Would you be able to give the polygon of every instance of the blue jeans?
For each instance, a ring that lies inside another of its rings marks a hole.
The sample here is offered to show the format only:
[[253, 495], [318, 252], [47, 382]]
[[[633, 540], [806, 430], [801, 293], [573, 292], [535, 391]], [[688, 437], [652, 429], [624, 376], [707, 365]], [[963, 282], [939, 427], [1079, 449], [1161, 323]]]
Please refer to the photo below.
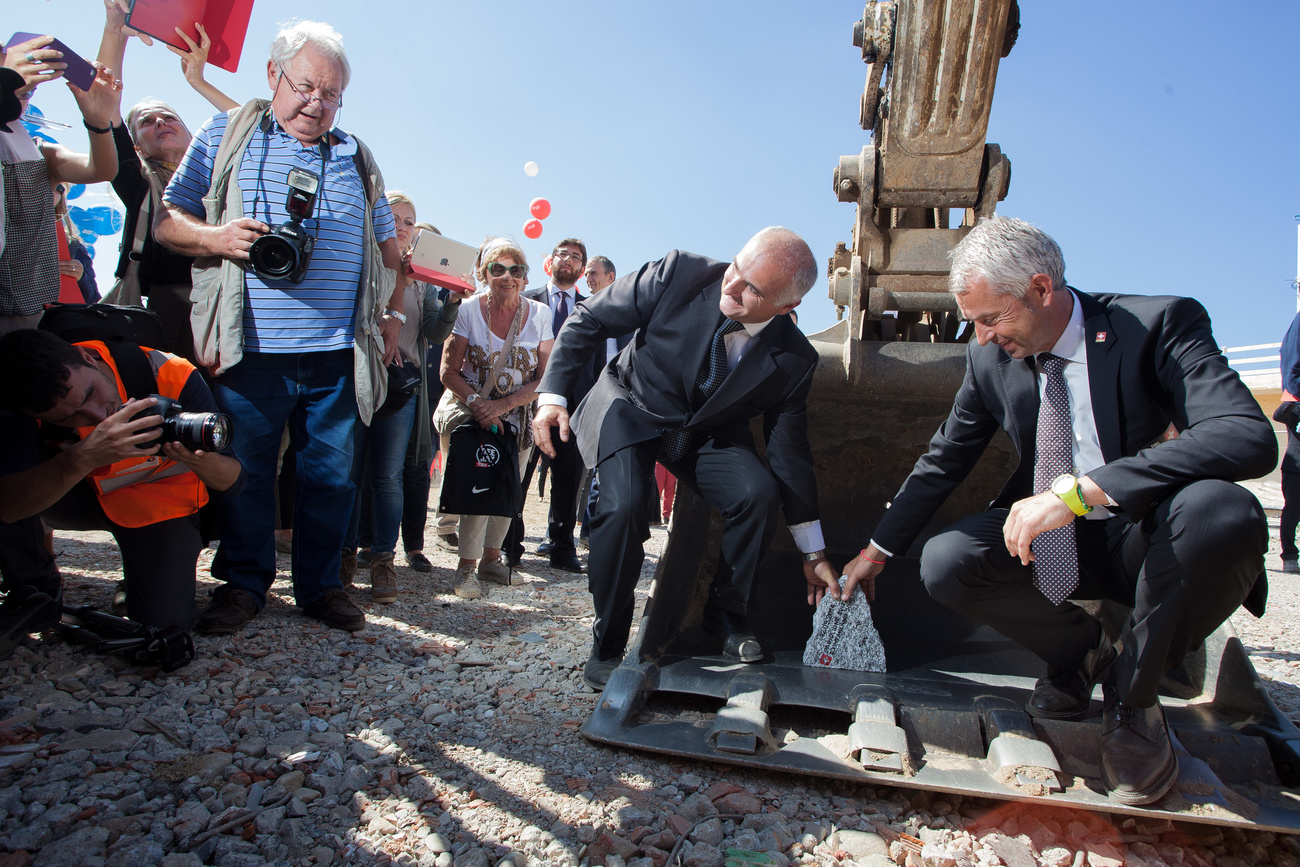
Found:
[[214, 380], [213, 393], [219, 408], [233, 417], [234, 450], [245, 465], [246, 487], [236, 498], [218, 498], [223, 537], [211, 570], [214, 576], [253, 595], [261, 608], [276, 575], [274, 540], [276, 467], [281, 436], [287, 423], [297, 463], [293, 529], [292, 574], [295, 600], [305, 608], [332, 589], [340, 589], [341, 553], [356, 490], [351, 477], [359, 419], [355, 398], [352, 350], [291, 353], [246, 353], [238, 364]]
[[[368, 429], [362, 426], [358, 438], [358, 479], [363, 471], [370, 487], [371, 518], [369, 528], [371, 553], [394, 553], [403, 509], [403, 469], [419, 402], [413, 398], [390, 416], [374, 417]], [[361, 511], [365, 498], [357, 495], [353, 506], [346, 548], [358, 548]]]

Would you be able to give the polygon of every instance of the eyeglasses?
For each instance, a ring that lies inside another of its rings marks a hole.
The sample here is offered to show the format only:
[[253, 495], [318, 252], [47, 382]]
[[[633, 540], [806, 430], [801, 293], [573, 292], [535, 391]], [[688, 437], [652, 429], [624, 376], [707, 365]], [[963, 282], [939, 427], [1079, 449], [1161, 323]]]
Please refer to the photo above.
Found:
[[516, 279], [522, 278], [526, 271], [526, 266], [518, 264], [507, 266], [499, 262], [492, 262], [487, 267], [488, 274], [493, 277], [501, 277], [508, 272], [510, 276]]
[[557, 252], [553, 253], [552, 259], [573, 259], [583, 261], [584, 258], [580, 252], [575, 252], [566, 250], [562, 250]]
[[292, 81], [282, 67], [279, 67], [281, 79], [285, 81], [298, 100], [306, 107], [313, 102], [319, 102], [323, 110], [335, 111], [341, 107], [343, 103], [341, 94], [335, 97], [325, 96], [317, 96], [313, 92], [300, 90]]

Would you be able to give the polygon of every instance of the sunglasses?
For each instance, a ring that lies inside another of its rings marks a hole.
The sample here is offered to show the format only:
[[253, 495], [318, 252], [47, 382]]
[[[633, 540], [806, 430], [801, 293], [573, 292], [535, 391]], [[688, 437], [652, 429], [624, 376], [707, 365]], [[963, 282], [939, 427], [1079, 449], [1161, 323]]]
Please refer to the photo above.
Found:
[[508, 272], [511, 277], [518, 279], [522, 278], [526, 271], [525, 266], [518, 264], [507, 266], [499, 262], [492, 262], [487, 267], [487, 271], [490, 276], [495, 277], [500, 277], [504, 275]]

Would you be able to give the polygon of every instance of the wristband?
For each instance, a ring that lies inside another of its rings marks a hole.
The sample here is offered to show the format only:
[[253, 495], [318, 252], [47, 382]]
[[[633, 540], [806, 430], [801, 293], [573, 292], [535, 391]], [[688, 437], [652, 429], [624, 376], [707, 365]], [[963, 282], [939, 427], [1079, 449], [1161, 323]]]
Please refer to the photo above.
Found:
[[83, 118], [83, 126], [92, 133], [103, 134], [111, 133], [112, 130], [111, 121], [109, 126], [102, 128], [93, 126]]
[[825, 548], [817, 551], [804, 553], [802, 555], [804, 562], [813, 562], [825, 558], [826, 555]]
[[407, 320], [407, 316], [400, 310], [386, 309], [382, 312], [386, 315], [397, 319], [401, 324], [405, 324]]
[[879, 565], [886, 565], [886, 560], [877, 560], [873, 559], [868, 556], [868, 550], [864, 548], [860, 553], [861, 557], [868, 562]]

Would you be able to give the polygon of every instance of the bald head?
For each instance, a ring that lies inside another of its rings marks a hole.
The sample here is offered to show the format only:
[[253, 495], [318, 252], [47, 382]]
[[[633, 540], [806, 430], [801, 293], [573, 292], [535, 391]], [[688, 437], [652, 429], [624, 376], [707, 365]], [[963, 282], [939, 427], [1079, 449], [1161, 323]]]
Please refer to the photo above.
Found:
[[818, 271], [817, 262], [808, 244], [792, 230], [778, 225], [763, 229], [753, 236], [742, 249], [742, 253], [748, 253], [750, 258], [761, 258], [777, 267], [780, 273], [785, 276], [785, 285], [770, 287], [774, 296], [768, 300], [779, 306], [797, 304], [816, 282]]

